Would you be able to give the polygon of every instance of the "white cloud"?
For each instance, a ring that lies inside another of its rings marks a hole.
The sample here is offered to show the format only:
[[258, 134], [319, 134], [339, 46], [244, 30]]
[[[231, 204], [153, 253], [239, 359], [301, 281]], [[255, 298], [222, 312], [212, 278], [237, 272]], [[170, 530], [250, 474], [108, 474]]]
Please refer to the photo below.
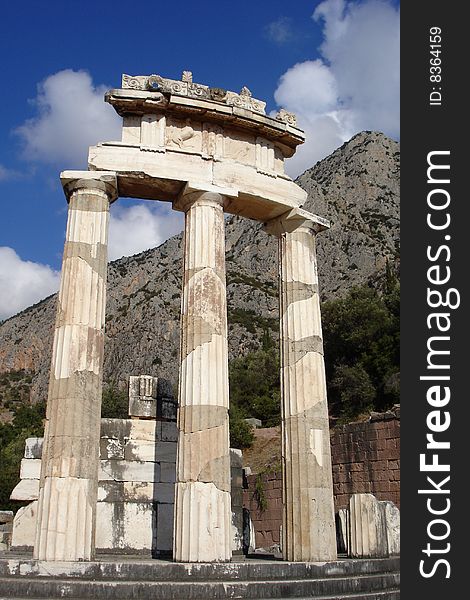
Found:
[[305, 129], [307, 141], [287, 164], [287, 169], [291, 175], [297, 175], [325, 156], [357, 132], [365, 129], [382, 131], [396, 139], [399, 135], [399, 10], [386, 0], [366, 0], [362, 2], [339, 0], [325, 0], [314, 10], [313, 19], [323, 25], [323, 42], [320, 47], [321, 59], [296, 64], [281, 77], [275, 96], [277, 104], [296, 113], [301, 127]]
[[37, 116], [28, 120], [15, 130], [24, 143], [24, 155], [26, 159], [75, 168], [86, 165], [88, 147], [101, 141], [112, 141], [120, 138], [121, 120], [112, 107], [104, 102], [104, 94], [108, 87], [103, 85], [95, 86], [89, 74], [84, 71], [64, 70], [50, 76], [39, 84], [37, 97], [32, 101], [37, 110]]
[[4, 319], [18, 312], [57, 291], [59, 286], [60, 274], [47, 265], [22, 260], [11, 247], [0, 247], [0, 319]]
[[111, 211], [108, 252], [110, 260], [135, 254], [144, 250], [158, 246], [170, 237], [181, 231], [183, 227], [183, 215], [172, 210], [170, 204], [148, 202], [127, 207], [123, 207], [117, 203], [112, 206]]
[[281, 45], [291, 40], [293, 36], [292, 21], [289, 17], [282, 16], [275, 20], [271, 22], [267, 25], [265, 29], [267, 37], [276, 43]]

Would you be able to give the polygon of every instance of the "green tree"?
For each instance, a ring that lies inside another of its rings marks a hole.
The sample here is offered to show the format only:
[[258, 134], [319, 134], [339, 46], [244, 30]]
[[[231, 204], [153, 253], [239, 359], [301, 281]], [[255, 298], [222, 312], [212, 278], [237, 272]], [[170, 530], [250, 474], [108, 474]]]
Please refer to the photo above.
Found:
[[365, 286], [352, 289], [345, 298], [325, 303], [322, 308], [325, 357], [327, 376], [330, 411], [333, 416], [344, 418], [352, 418], [369, 409], [383, 410], [398, 401], [399, 345], [399, 286], [389, 273], [383, 294], [371, 287]]
[[231, 361], [229, 368], [230, 382], [230, 396], [231, 406], [237, 406], [244, 418], [251, 417], [260, 419], [265, 427], [274, 426], [280, 424], [279, 361], [278, 351], [267, 343], [268, 349], [262, 349]]
[[45, 403], [38, 403], [33, 405], [23, 404], [16, 409], [12, 424], [0, 424], [0, 463], [2, 467], [0, 471], [0, 508], [8, 510], [16, 510], [25, 503], [12, 502], [9, 498], [12, 491], [19, 481], [20, 465], [24, 452], [25, 440], [29, 437], [43, 437], [43, 420], [45, 416]]
[[104, 387], [102, 395], [101, 417], [105, 418], [128, 419], [128, 395], [126, 391], [118, 389], [114, 384], [109, 384]]
[[230, 434], [230, 447], [235, 448], [243, 449], [251, 446], [254, 440], [253, 428], [243, 419], [245, 419], [243, 411], [235, 404], [232, 404], [229, 412]]

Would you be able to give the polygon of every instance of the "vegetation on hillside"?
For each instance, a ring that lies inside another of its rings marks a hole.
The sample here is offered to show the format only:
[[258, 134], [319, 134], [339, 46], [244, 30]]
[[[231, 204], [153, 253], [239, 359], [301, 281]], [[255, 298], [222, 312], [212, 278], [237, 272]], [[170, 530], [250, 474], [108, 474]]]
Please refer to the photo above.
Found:
[[0, 423], [0, 510], [17, 510], [24, 503], [12, 502], [9, 498], [11, 492], [19, 481], [20, 465], [24, 452], [25, 440], [29, 437], [43, 437], [43, 420], [45, 416], [45, 403], [39, 403], [32, 405], [26, 403], [13, 408], [14, 416], [11, 423]]
[[[328, 397], [330, 416], [342, 422], [347, 422], [373, 410], [382, 411], [399, 402], [399, 287], [395, 278], [388, 273], [383, 291], [367, 286], [353, 288], [345, 298], [324, 303], [322, 307], [324, 348], [327, 377]], [[251, 440], [247, 427], [238, 422], [248, 417], [260, 418], [264, 427], [277, 425], [280, 421], [279, 353], [273, 346], [264, 344], [262, 349], [232, 361], [230, 368], [231, 444], [235, 447], [243, 448], [250, 446]]]

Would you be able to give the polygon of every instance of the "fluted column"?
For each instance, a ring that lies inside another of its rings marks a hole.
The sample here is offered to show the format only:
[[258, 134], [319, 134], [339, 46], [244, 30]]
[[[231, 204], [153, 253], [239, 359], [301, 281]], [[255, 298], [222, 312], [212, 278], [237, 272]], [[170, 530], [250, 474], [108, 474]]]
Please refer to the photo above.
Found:
[[174, 560], [186, 562], [203, 562], [226, 561], [231, 560], [231, 520], [228, 398], [228, 365], [224, 219], [223, 206], [225, 199], [223, 195], [212, 192], [195, 192], [184, 195], [174, 207], [185, 211], [184, 256], [184, 271], [182, 305], [178, 424], [179, 430], [175, 500]]
[[116, 174], [108, 172], [65, 172], [60, 175], [69, 204], [67, 228], [55, 327], [46, 419], [34, 557], [43, 560], [89, 560], [93, 557], [98, 474], [101, 400], [105, 313], [109, 205], [117, 196]]
[[280, 309], [282, 428], [283, 510], [283, 534], [282, 547], [284, 559], [292, 561], [327, 561], [336, 559], [336, 545], [331, 458], [327, 399], [315, 245], [315, 234], [329, 226], [327, 221], [300, 209], [296, 209], [268, 224], [267, 230], [279, 236]]

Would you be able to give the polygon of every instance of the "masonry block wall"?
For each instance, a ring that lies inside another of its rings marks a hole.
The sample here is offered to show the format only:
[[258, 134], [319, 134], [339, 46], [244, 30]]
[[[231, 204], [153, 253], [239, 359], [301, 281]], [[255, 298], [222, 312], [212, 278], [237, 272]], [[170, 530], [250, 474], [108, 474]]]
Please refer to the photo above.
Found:
[[396, 414], [386, 413], [373, 417], [369, 422], [348, 424], [333, 430], [331, 438], [332, 459], [335, 505], [336, 511], [342, 508], [347, 508], [350, 496], [356, 493], [371, 493], [379, 500], [389, 500], [400, 507], [400, 419]]
[[[379, 500], [389, 500], [400, 507], [400, 422], [399, 411], [373, 415], [369, 421], [364, 423], [353, 423], [332, 429], [331, 436], [332, 460], [335, 510], [348, 507], [350, 495], [357, 493], [372, 493]], [[282, 490], [280, 473], [251, 474], [246, 477], [244, 495], [244, 508], [249, 509], [255, 532], [256, 548], [267, 548], [279, 544], [282, 519]]]

